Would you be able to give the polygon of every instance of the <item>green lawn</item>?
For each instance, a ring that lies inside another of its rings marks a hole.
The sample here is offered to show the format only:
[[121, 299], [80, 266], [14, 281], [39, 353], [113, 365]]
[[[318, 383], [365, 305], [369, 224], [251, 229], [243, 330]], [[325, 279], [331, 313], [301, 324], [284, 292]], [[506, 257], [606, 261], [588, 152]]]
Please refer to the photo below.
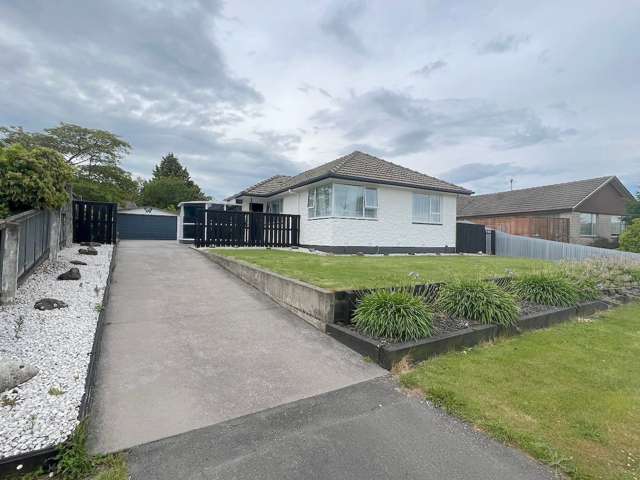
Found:
[[408, 273], [417, 272], [421, 276], [413, 283], [422, 283], [446, 281], [457, 275], [477, 274], [482, 276], [503, 275], [510, 270], [521, 272], [545, 265], [542, 261], [526, 259], [498, 257], [460, 256], [323, 256], [298, 252], [290, 252], [278, 250], [248, 249], [212, 249], [215, 253], [245, 261], [280, 274], [307, 282], [327, 289], [342, 290], [391, 286], [406, 283], [412, 280]]
[[533, 456], [557, 467], [574, 478], [585, 479], [640, 479], [640, 304], [632, 304], [603, 313], [591, 321], [571, 323], [527, 334], [463, 352], [448, 354], [421, 364], [414, 370], [402, 376], [403, 385], [421, 389], [437, 404], [501, 440], [518, 446]]

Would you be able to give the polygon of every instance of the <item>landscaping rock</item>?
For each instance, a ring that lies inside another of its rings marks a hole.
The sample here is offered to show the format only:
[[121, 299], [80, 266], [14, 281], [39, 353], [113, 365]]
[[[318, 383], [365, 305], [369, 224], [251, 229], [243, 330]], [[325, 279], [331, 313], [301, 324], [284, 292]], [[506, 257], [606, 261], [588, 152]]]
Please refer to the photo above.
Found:
[[102, 244], [98, 242], [81, 242], [80, 244], [81, 246], [90, 247], [94, 247], [101, 246]]
[[39, 300], [34, 304], [34, 308], [40, 310], [51, 310], [61, 308], [66, 308], [68, 305], [63, 301], [51, 298], [44, 298]]
[[69, 263], [76, 265], [87, 265], [87, 263], [79, 260], [71, 260]]
[[61, 274], [56, 278], [59, 280], [78, 280], [82, 277], [81, 276], [79, 269], [74, 267], [69, 270], [68, 271]]
[[84, 255], [98, 255], [98, 251], [94, 248], [90, 246], [87, 248], [82, 248], [78, 250], [78, 253]]
[[29, 380], [38, 374], [39, 370], [35, 367], [18, 362], [9, 360], [0, 360], [0, 393], [11, 389]]

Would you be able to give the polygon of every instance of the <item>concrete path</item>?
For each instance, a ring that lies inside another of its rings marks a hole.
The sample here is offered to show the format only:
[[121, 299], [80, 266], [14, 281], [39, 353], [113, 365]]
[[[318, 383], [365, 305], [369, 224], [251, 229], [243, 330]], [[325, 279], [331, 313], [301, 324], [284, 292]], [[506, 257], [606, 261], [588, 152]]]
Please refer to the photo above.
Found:
[[433, 480], [545, 480], [555, 478], [552, 472], [520, 452], [501, 445], [425, 403], [398, 392], [394, 383], [389, 377], [382, 377], [342, 389], [134, 448], [129, 453], [129, 466], [132, 480], [212, 480], [216, 479], [309, 480], [347, 479], [352, 480], [398, 479]]
[[364, 381], [385, 374], [379, 367], [364, 362], [362, 357], [310, 326], [257, 291], [190, 249], [172, 242], [152, 241], [122, 241], [118, 248], [118, 263], [114, 274], [98, 369], [96, 392], [89, 435], [89, 446], [92, 452], [108, 452], [123, 449], [227, 420]]

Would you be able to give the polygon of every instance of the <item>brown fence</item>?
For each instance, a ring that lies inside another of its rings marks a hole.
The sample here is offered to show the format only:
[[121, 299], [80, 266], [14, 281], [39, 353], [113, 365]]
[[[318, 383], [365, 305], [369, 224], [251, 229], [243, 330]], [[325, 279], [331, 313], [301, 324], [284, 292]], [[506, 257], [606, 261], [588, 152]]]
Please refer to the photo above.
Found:
[[468, 220], [509, 234], [569, 243], [569, 219], [546, 216], [505, 216], [503, 217], [475, 217]]

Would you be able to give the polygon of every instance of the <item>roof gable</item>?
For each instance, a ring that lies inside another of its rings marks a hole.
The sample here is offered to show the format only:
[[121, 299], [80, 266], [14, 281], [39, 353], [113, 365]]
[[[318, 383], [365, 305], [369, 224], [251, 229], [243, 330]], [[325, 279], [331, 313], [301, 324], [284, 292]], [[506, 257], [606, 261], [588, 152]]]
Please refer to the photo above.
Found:
[[450, 192], [468, 195], [472, 192], [464, 188], [362, 152], [356, 151], [337, 159], [291, 177], [279, 176], [269, 178], [227, 199], [227, 200], [245, 195], [258, 196], [270, 196], [327, 178], [346, 179], [376, 183]]
[[632, 196], [615, 176], [607, 176], [577, 181], [483, 195], [472, 196], [460, 199], [458, 203], [458, 217], [465, 217], [512, 214], [549, 211], [572, 210], [577, 207], [595, 192], [607, 184], [614, 184], [622, 197]]

